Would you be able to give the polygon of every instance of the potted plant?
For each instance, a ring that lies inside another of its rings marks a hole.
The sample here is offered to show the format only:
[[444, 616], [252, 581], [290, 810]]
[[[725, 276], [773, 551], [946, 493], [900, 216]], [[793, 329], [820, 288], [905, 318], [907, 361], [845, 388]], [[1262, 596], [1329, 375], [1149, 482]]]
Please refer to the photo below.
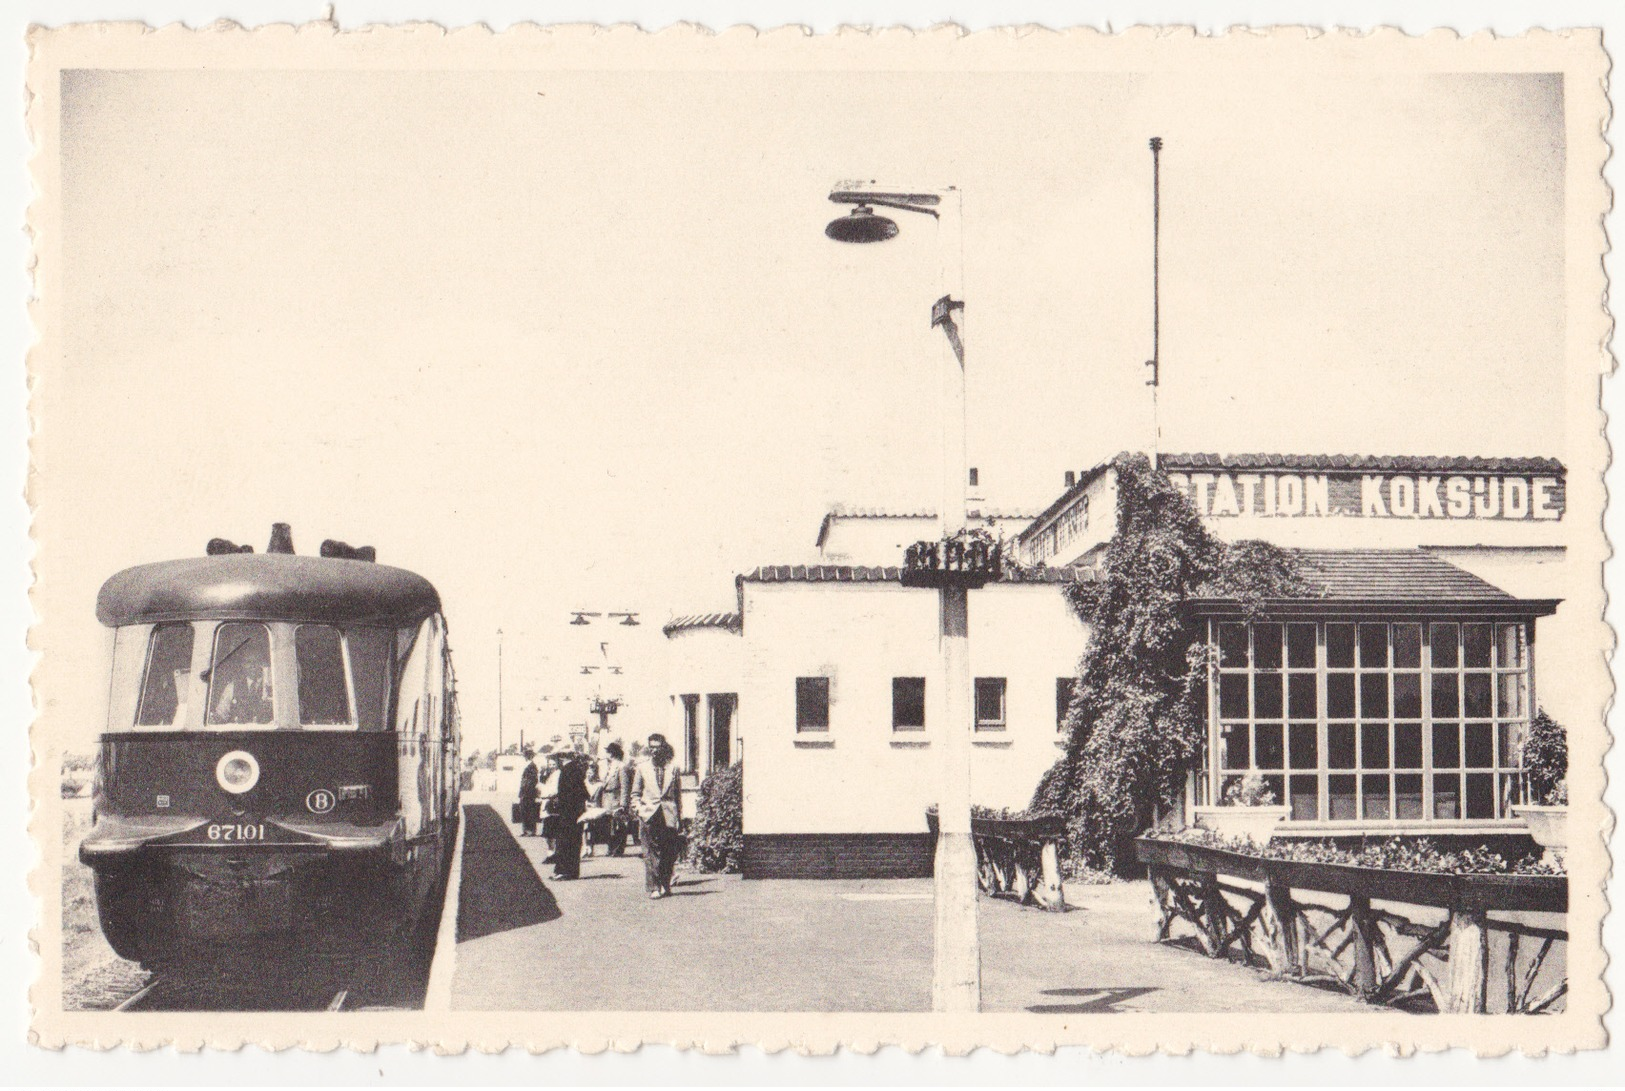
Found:
[[1526, 796], [1534, 802], [1512, 806], [1512, 814], [1524, 822], [1532, 839], [1543, 849], [1543, 859], [1548, 863], [1557, 863], [1566, 844], [1567, 792], [1567, 750], [1565, 729], [1541, 710], [1531, 723], [1522, 747], [1523, 774]]
[[1259, 773], [1252, 773], [1238, 780], [1232, 780], [1225, 789], [1220, 805], [1195, 807], [1196, 825], [1227, 837], [1246, 838], [1258, 844], [1267, 843], [1273, 835], [1276, 826], [1288, 817], [1288, 807], [1278, 804], [1278, 797]]

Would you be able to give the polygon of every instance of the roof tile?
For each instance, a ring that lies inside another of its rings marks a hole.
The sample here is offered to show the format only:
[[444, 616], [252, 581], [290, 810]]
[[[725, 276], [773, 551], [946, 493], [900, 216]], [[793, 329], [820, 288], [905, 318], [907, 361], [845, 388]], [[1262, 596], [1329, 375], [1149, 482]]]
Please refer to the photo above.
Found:
[[741, 615], [735, 612], [717, 612], [713, 613], [680, 616], [673, 619], [662, 628], [662, 632], [668, 637], [677, 632], [705, 628], [719, 628], [738, 633], [742, 630]]
[[[1454, 604], [1473, 603], [1517, 603], [1515, 596], [1423, 549], [1395, 549], [1296, 549], [1288, 551], [1302, 562], [1301, 574], [1310, 591], [1305, 600], [1335, 603], [1339, 601]], [[1225, 597], [1201, 590], [1194, 597], [1199, 601], [1223, 601]]]

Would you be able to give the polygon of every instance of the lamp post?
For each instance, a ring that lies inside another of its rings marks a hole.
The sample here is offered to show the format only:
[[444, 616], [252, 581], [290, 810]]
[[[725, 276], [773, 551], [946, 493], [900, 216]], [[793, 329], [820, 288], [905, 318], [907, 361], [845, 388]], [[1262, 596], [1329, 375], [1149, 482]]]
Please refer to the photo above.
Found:
[[[968, 648], [968, 589], [978, 583], [944, 574], [932, 584], [939, 589], [939, 641], [943, 670], [942, 723], [938, 793], [938, 831], [934, 861], [933, 1010], [948, 1012], [976, 1012], [980, 1003], [980, 955], [976, 913], [977, 881], [971, 822], [971, 740], [973, 699]], [[955, 187], [923, 192], [886, 192], [842, 184], [829, 194], [832, 202], [854, 206], [849, 214], [828, 224], [825, 234], [836, 241], [858, 243], [882, 242], [898, 236], [898, 224], [874, 211], [877, 206], [928, 215], [937, 220], [939, 271], [943, 294], [931, 308], [931, 325], [946, 334], [942, 367], [942, 490], [939, 530], [944, 541], [961, 535], [966, 528], [965, 367], [963, 340], [954, 316], [965, 304], [954, 296], [962, 276], [961, 193]]]

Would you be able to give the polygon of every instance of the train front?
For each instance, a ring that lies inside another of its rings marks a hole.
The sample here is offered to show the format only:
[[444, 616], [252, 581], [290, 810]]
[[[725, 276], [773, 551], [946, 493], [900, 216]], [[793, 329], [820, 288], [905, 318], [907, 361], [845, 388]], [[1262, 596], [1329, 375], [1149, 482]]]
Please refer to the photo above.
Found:
[[[388, 927], [413, 912], [442, 853], [435, 835], [446, 806], [423, 789], [443, 779], [448, 692], [438, 598], [432, 584], [409, 572], [371, 563], [370, 554], [326, 542], [323, 557], [301, 557], [276, 547], [260, 556], [216, 539], [208, 556], [139, 566], [116, 574], [100, 589], [97, 618], [114, 630], [109, 722], [100, 742], [94, 794], [95, 823], [78, 852], [93, 872], [103, 933], [119, 955], [154, 967], [256, 952], [268, 942], [286, 949], [291, 933], [330, 935], [354, 928]], [[432, 676], [437, 637], [441, 672]]]

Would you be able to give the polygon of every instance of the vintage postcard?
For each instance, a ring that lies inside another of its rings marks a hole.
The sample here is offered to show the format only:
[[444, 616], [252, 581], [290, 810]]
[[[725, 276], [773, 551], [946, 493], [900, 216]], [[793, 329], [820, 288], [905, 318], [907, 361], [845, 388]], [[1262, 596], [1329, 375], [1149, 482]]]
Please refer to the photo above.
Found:
[[1601, 383], [1611, 370], [1603, 272], [1608, 58], [1597, 30], [1471, 36], [1249, 31], [895, 31], [338, 28], [321, 23], [250, 30], [109, 24], [34, 31], [28, 80], [39, 345], [30, 354], [35, 562], [34, 1039], [43, 1046], [578, 1048], [946, 1049], [1568, 1051], [1602, 1047], [1607, 652]]

